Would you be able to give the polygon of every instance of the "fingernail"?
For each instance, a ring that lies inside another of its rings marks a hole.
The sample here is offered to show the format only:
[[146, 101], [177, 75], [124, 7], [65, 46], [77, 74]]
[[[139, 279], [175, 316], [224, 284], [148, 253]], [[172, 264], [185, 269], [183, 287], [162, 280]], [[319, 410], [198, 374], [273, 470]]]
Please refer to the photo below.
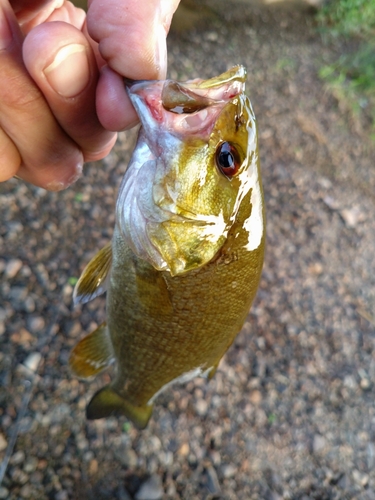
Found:
[[68, 98], [76, 96], [82, 92], [88, 84], [90, 77], [90, 70], [85, 46], [80, 44], [70, 44], [60, 49], [57, 53], [53, 62], [48, 67], [44, 69], [44, 73], [47, 80], [53, 89], [62, 96]]
[[5, 49], [9, 46], [12, 41], [12, 33], [7, 19], [4, 11], [5, 10], [0, 8], [0, 50], [4, 50]]
[[163, 25], [160, 25], [157, 27], [156, 40], [155, 62], [158, 74], [159, 79], [165, 79], [167, 71], [167, 52], [166, 37], [166, 33], [165, 29]]

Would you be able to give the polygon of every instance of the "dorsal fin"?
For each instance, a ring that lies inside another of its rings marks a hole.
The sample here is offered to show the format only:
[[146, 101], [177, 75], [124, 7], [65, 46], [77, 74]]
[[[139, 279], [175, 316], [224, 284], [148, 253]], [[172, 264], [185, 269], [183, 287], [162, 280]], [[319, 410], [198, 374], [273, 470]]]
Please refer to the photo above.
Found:
[[85, 378], [96, 375], [110, 364], [114, 358], [112, 347], [107, 330], [106, 323], [103, 323], [95, 330], [80, 341], [73, 349], [70, 356], [69, 363], [72, 370], [77, 376]]
[[86, 303], [106, 291], [106, 279], [110, 270], [112, 261], [112, 246], [110, 241], [93, 257], [83, 271], [75, 287], [73, 295], [74, 305]]

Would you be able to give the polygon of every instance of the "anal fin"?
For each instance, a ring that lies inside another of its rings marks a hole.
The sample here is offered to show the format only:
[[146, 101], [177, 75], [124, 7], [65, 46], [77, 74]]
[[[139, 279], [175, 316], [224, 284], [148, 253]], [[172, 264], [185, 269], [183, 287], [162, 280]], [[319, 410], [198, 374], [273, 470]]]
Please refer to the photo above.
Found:
[[213, 378], [216, 373], [220, 360], [212, 366], [207, 375], [207, 379], [210, 380]]
[[95, 330], [80, 341], [73, 349], [70, 356], [69, 363], [72, 370], [77, 376], [86, 378], [97, 374], [110, 364], [113, 359], [113, 351], [107, 331], [106, 323], [103, 323]]
[[153, 405], [146, 405], [139, 407], [133, 405], [127, 401], [116, 392], [109, 386], [106, 386], [95, 393], [87, 407], [86, 412], [87, 419], [91, 420], [113, 416], [123, 415], [133, 422], [138, 429], [144, 429], [147, 425], [153, 410]]
[[86, 303], [106, 291], [106, 281], [112, 262], [112, 245], [110, 241], [92, 258], [83, 271], [75, 287], [73, 295], [74, 305]]

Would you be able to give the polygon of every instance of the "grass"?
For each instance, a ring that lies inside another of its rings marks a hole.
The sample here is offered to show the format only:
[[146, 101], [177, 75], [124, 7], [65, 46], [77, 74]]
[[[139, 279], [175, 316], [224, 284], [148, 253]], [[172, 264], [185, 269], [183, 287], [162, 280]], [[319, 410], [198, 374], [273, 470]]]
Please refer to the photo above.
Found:
[[375, 0], [333, 0], [319, 11], [317, 17], [321, 32], [328, 38], [341, 38], [355, 41], [358, 49], [353, 53], [342, 54], [335, 62], [324, 66], [320, 69], [319, 76], [326, 82], [328, 87], [336, 98], [341, 106], [345, 107], [356, 121], [370, 124], [371, 136], [375, 141]]
[[375, 36], [375, 0], [332, 0], [321, 8], [318, 14], [318, 20], [322, 26], [329, 30], [334, 35], [357, 36], [364, 38], [369, 38]]

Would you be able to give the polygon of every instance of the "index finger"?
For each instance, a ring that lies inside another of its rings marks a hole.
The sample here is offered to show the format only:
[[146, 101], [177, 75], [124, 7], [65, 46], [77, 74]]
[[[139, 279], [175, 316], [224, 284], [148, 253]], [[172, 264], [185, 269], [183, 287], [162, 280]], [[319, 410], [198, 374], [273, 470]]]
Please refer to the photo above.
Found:
[[72, 25], [81, 30], [83, 28], [86, 16], [84, 10], [75, 6], [71, 1], [67, 0], [10, 0], [10, 4], [23, 34], [26, 35], [35, 27], [46, 22], [60, 20]]

